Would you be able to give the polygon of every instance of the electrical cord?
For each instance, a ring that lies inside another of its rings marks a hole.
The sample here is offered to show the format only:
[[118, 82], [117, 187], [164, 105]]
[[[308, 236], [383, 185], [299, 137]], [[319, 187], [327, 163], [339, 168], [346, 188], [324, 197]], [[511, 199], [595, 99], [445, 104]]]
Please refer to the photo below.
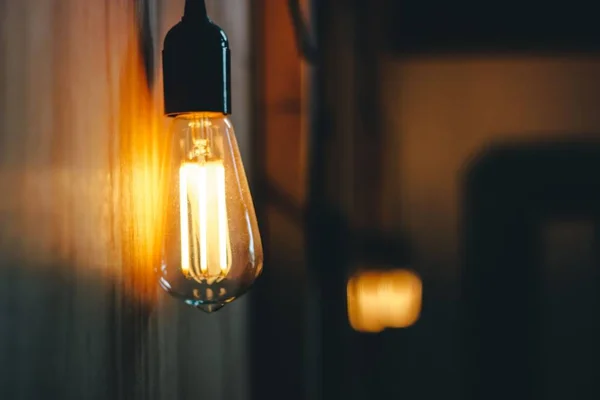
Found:
[[300, 0], [288, 0], [288, 6], [294, 30], [298, 50], [300, 54], [304, 59], [304, 60], [310, 64], [317, 64], [318, 54], [317, 48], [310, 34], [308, 26], [303, 16], [300, 3]]

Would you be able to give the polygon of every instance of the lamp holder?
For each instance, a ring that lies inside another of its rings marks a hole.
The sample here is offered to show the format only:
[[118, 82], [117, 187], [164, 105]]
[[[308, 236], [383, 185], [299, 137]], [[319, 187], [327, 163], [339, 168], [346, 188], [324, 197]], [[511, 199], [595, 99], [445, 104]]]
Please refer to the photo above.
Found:
[[229, 42], [226, 33], [208, 17], [204, 0], [186, 0], [184, 14], [180, 22], [173, 27], [167, 34], [164, 40], [162, 55], [164, 90], [164, 114], [171, 117], [186, 113], [201, 112], [219, 112], [225, 114], [231, 114], [231, 70]]

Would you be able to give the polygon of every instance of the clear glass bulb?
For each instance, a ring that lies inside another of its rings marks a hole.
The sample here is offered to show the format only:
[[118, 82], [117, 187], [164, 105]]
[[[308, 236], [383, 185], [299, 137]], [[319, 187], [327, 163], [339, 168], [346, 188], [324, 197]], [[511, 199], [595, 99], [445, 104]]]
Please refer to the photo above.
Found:
[[247, 180], [232, 125], [225, 115], [218, 113], [189, 113], [174, 117], [170, 134], [174, 139], [173, 154], [174, 162], [170, 171], [163, 258], [159, 273], [159, 280], [163, 289], [191, 305], [208, 312], [216, 311], [246, 292], [261, 273], [263, 264], [263, 250], [255, 212]]

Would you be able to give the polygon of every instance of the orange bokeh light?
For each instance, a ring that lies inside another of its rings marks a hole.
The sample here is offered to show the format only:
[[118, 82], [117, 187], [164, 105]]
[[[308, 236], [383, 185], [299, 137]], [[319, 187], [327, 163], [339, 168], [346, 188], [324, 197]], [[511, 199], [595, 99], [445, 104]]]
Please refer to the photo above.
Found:
[[355, 330], [363, 332], [380, 332], [387, 328], [403, 328], [413, 325], [419, 317], [422, 301], [422, 280], [413, 272], [408, 270], [396, 269], [394, 270], [375, 270], [363, 271], [356, 274], [348, 280], [347, 289], [348, 315], [350, 324]]

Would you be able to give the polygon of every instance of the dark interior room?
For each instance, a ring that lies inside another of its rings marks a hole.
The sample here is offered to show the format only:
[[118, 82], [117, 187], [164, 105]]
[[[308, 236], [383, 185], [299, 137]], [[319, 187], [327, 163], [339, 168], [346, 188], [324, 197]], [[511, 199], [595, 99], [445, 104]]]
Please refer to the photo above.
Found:
[[395, 0], [0, 0], [0, 400], [266, 400], [363, 400], [367, 399], [448, 400], [592, 400], [600, 397], [600, 356], [600, 225], [600, 28], [592, 2]]

